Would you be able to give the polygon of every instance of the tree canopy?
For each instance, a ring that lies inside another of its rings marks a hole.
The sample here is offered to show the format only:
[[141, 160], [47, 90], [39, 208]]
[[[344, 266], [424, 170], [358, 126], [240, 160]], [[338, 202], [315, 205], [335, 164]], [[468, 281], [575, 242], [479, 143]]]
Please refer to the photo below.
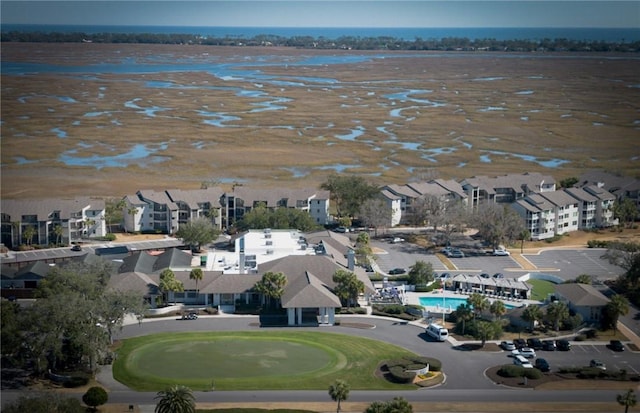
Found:
[[198, 217], [200, 218], [191, 219], [185, 223], [180, 225], [178, 231], [176, 232], [176, 236], [181, 239], [185, 244], [197, 249], [199, 251], [202, 245], [209, 243], [216, 239], [220, 235], [220, 231], [213, 224], [210, 219], [203, 217]]
[[263, 276], [261, 280], [256, 283], [254, 288], [258, 292], [262, 294], [267, 298], [268, 306], [274, 300], [279, 300], [284, 292], [284, 289], [287, 283], [287, 277], [282, 273], [266, 272]]
[[326, 182], [321, 184], [321, 189], [329, 191], [331, 200], [334, 204], [336, 208], [337, 217], [353, 217], [357, 215], [362, 205], [367, 201], [372, 199], [379, 194], [379, 189], [377, 186], [367, 183], [363, 177], [353, 175], [349, 176], [335, 175], [329, 176]]
[[424, 261], [418, 260], [409, 270], [407, 283], [414, 285], [425, 285], [434, 279], [434, 273], [432, 264]]
[[308, 232], [318, 227], [318, 225], [307, 211], [302, 210], [295, 208], [280, 207], [276, 209], [269, 209], [264, 204], [260, 204], [244, 214], [242, 218], [235, 224], [239, 230], [244, 231], [251, 229], [263, 229], [267, 228], [278, 229], [296, 229], [303, 232]]
[[348, 308], [353, 303], [357, 302], [358, 295], [364, 292], [364, 283], [360, 280], [357, 277], [354, 273], [346, 270], [338, 269], [333, 276], [333, 280], [336, 284], [334, 292]]

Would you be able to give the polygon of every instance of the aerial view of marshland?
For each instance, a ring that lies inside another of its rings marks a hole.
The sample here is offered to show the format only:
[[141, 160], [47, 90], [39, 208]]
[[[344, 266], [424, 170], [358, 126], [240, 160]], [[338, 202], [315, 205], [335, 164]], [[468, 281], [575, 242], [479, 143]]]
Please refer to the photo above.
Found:
[[514, 51], [438, 51], [319, 49], [271, 46], [219, 46], [215, 45], [3, 42], [1, 91], [2, 153], [2, 198], [37, 198], [81, 195], [118, 196], [145, 188], [198, 188], [204, 183], [256, 186], [318, 187], [331, 174], [357, 174], [379, 184], [400, 183], [436, 177], [459, 179], [476, 175], [496, 175], [534, 171], [546, 173], [559, 179], [578, 175], [587, 169], [601, 169], [633, 176], [640, 176], [640, 58], [637, 53]]

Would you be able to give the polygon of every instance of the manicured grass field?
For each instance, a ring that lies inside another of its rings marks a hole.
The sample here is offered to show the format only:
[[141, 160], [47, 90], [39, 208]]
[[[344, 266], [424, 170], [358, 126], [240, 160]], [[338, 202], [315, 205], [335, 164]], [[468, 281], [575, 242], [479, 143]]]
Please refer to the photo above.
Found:
[[531, 284], [533, 288], [531, 299], [533, 300], [544, 301], [548, 296], [548, 294], [553, 294], [555, 291], [555, 284], [549, 281], [536, 279], [528, 279], [527, 283]]
[[114, 378], [133, 389], [143, 391], [159, 391], [171, 384], [182, 384], [199, 391], [218, 390], [327, 389], [330, 383], [339, 378], [347, 381], [353, 389], [406, 389], [410, 387], [389, 382], [376, 373], [379, 365], [386, 360], [416, 355], [406, 350], [383, 342], [333, 333], [288, 331], [284, 332], [241, 332], [169, 333], [152, 335], [124, 340], [113, 368]]

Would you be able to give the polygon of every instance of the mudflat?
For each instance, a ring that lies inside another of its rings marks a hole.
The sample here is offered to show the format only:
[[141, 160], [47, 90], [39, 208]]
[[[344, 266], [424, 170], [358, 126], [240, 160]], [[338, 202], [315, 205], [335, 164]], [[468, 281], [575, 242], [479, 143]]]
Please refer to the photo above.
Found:
[[181, 45], [2, 43], [1, 126], [2, 198], [35, 198], [86, 195], [119, 197], [143, 189], [194, 189], [206, 182], [223, 186], [235, 183], [257, 187], [318, 187], [330, 173], [359, 174], [378, 184], [401, 183], [438, 177], [458, 180], [472, 176], [541, 171], [559, 180], [593, 168], [640, 176], [640, 59], [637, 55], [585, 54], [319, 50], [285, 48]]

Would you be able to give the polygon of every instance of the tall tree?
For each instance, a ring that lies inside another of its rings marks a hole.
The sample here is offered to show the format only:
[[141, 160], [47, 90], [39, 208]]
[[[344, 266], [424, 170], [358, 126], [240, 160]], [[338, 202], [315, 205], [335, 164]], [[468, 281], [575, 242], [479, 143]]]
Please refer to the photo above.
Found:
[[32, 226], [28, 226], [23, 232], [23, 237], [26, 243], [26, 245], [30, 246], [32, 244], [33, 238], [37, 233], [37, 230]]
[[605, 307], [605, 311], [606, 319], [615, 332], [617, 331], [617, 323], [620, 316], [628, 314], [630, 308], [628, 300], [624, 296], [617, 294], [612, 296], [609, 302]]
[[196, 411], [195, 398], [190, 388], [182, 385], [174, 385], [157, 393], [156, 399], [158, 401], [154, 411], [156, 413], [195, 413]]
[[168, 294], [171, 292], [184, 292], [184, 287], [183, 283], [175, 278], [174, 272], [170, 269], [166, 269], [161, 272], [160, 277], [160, 281], [158, 287], [163, 294], [164, 303], [168, 302], [169, 298]]
[[136, 231], [136, 229], [135, 216], [138, 214], [139, 210], [134, 206], [130, 206], [132, 207], [127, 208], [127, 214], [131, 216], [132, 217], [133, 225], [133, 230]]
[[176, 235], [179, 238], [186, 244], [196, 251], [200, 251], [202, 245], [206, 244], [216, 239], [220, 235], [220, 231], [212, 224], [211, 220], [204, 217], [198, 217], [200, 218], [191, 219], [185, 223], [180, 225]]
[[357, 237], [356, 241], [355, 250], [355, 255], [358, 263], [362, 265], [369, 265], [371, 258], [373, 255], [373, 251], [371, 247], [369, 234], [366, 232], [360, 232]]
[[384, 199], [374, 197], [363, 202], [360, 207], [358, 215], [361, 220], [366, 227], [372, 227], [374, 230], [374, 236], [378, 236], [378, 230], [384, 230], [391, 226], [392, 216], [394, 212], [390, 206], [386, 203]]
[[283, 273], [279, 272], [275, 273], [273, 272], [266, 272], [262, 277], [255, 285], [256, 291], [262, 294], [267, 300], [269, 308], [273, 300], [279, 300], [284, 292], [284, 289], [287, 283], [287, 278]]
[[541, 320], [543, 317], [543, 313], [539, 305], [535, 304], [529, 304], [523, 311], [521, 318], [525, 321], [530, 322], [530, 328], [532, 332], [535, 327], [536, 322]]
[[414, 264], [409, 270], [407, 283], [414, 285], [423, 285], [427, 284], [434, 279], [434, 273], [432, 264], [424, 261], [418, 260]]
[[60, 225], [55, 225], [53, 229], [53, 232], [56, 237], [56, 245], [59, 245], [61, 242], [62, 237], [64, 233], [64, 230], [62, 226]]
[[616, 400], [619, 404], [625, 408], [625, 413], [628, 413], [629, 407], [634, 407], [637, 403], [637, 399], [635, 393], [632, 389], [628, 389], [625, 393], [616, 395]]
[[527, 241], [531, 239], [531, 233], [529, 229], [523, 228], [518, 235], [517, 239], [521, 241], [521, 253], [523, 253], [525, 240], [526, 241]]
[[327, 181], [321, 184], [321, 189], [326, 190], [330, 192], [330, 200], [334, 203], [338, 217], [354, 217], [359, 211], [362, 204], [366, 201], [371, 199], [379, 193], [378, 187], [367, 183], [362, 177], [353, 175], [349, 176], [336, 175], [332, 175], [328, 177]]
[[364, 283], [360, 280], [357, 277], [354, 273], [346, 270], [338, 269], [333, 276], [333, 280], [336, 284], [334, 288], [334, 292], [348, 308], [353, 303], [357, 302], [358, 295], [364, 292]]
[[611, 263], [620, 267], [625, 270], [625, 277], [632, 287], [637, 287], [640, 280], [640, 243], [634, 242], [614, 242], [616, 241], [608, 243], [607, 250], [603, 256], [606, 259]]
[[466, 322], [472, 320], [474, 316], [473, 308], [467, 303], [461, 303], [456, 309], [456, 320], [462, 324], [461, 334], [464, 335], [465, 333]]
[[499, 300], [494, 300], [490, 305], [489, 310], [494, 316], [494, 320], [497, 319], [501, 318], [507, 311], [507, 309], [503, 301]]
[[570, 314], [567, 306], [564, 302], [556, 301], [548, 305], [546, 311], [546, 315], [549, 320], [552, 324], [555, 330], [558, 331], [562, 322], [568, 318]]
[[347, 400], [349, 393], [350, 389], [348, 384], [343, 380], [337, 378], [329, 387], [328, 392], [330, 396], [333, 401], [337, 402], [337, 413], [340, 413], [341, 409], [341, 402]]
[[502, 325], [498, 322], [491, 322], [482, 320], [476, 323], [473, 330], [473, 334], [474, 338], [481, 340], [481, 348], [485, 345], [487, 340], [494, 339], [498, 339], [502, 333]]
[[125, 198], [118, 199], [110, 198], [105, 201], [105, 216], [107, 232], [112, 232], [112, 227], [114, 222], [121, 222], [123, 218], [123, 212], [126, 206]]
[[472, 293], [467, 299], [467, 303], [472, 307], [475, 317], [473, 318], [478, 318], [484, 310], [488, 309], [489, 305], [489, 302], [487, 298], [478, 293]]
[[618, 219], [621, 223], [630, 228], [633, 224], [638, 215], [638, 210], [633, 200], [629, 198], [625, 198], [621, 201], [617, 200], [615, 201], [613, 209], [614, 217]]
[[192, 269], [189, 275], [190, 280], [195, 280], [196, 284], [196, 293], [197, 295], [199, 291], [198, 288], [198, 282], [202, 280], [203, 278], [203, 273], [202, 269], [198, 268], [193, 268], [195, 269]]
[[524, 222], [520, 216], [510, 207], [497, 204], [485, 204], [474, 213], [472, 218], [475, 226], [478, 230], [479, 235], [485, 240], [494, 248], [501, 244], [509, 244], [515, 239], [520, 237], [525, 229]]

